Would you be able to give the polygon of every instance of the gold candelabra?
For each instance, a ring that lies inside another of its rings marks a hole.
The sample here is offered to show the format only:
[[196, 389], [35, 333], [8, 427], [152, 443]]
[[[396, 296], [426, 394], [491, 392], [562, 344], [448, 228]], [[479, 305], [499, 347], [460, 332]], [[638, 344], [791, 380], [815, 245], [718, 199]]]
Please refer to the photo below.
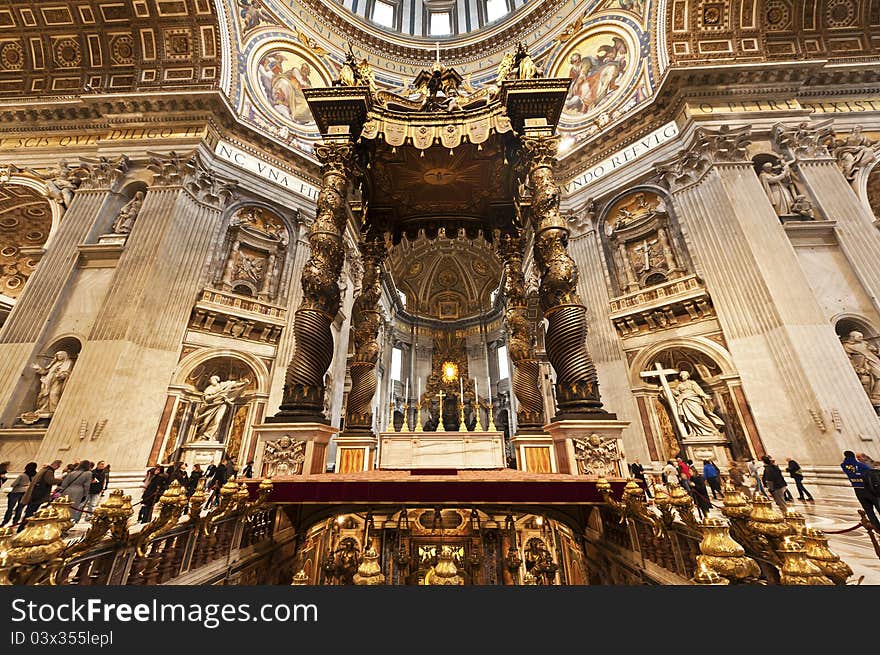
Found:
[[423, 432], [423, 425], [421, 417], [421, 404], [417, 398], [416, 411], [416, 425], [415, 432]]
[[409, 413], [411, 406], [409, 403], [408, 398], [405, 403], [404, 420], [402, 428], [402, 431], [407, 432], [413, 431], [411, 430], [409, 418]]
[[488, 412], [488, 417], [489, 423], [487, 431], [490, 432], [494, 432], [498, 431], [495, 425], [494, 420], [494, 408], [493, 403], [490, 402]]

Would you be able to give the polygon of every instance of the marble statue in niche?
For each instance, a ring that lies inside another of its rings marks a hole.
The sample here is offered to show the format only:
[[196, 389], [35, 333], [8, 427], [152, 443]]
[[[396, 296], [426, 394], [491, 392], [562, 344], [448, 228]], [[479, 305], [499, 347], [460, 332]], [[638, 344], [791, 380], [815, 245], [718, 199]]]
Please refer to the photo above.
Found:
[[813, 211], [812, 204], [798, 188], [790, 169], [792, 161], [776, 164], [770, 161], [766, 161], [760, 166], [759, 177], [762, 186], [778, 217], [802, 216], [813, 219]]
[[715, 414], [711, 405], [711, 398], [700, 386], [696, 381], [690, 378], [690, 372], [682, 370], [679, 374], [679, 381], [672, 391], [679, 416], [690, 436], [700, 437], [705, 436], [717, 436], [725, 424], [722, 419]]
[[22, 414], [21, 419], [24, 423], [32, 424], [41, 419], [51, 417], [56, 410], [73, 366], [74, 361], [66, 351], [58, 350], [50, 363], [45, 366], [35, 363], [31, 367], [40, 377], [40, 387], [33, 411]]
[[880, 408], [880, 358], [877, 347], [865, 340], [862, 331], [851, 331], [846, 338], [842, 340], [842, 344], [858, 377], [870, 400], [875, 409]]
[[250, 382], [247, 378], [239, 381], [229, 380], [222, 381], [219, 375], [212, 375], [208, 385], [202, 393], [202, 400], [196, 410], [194, 419], [195, 427], [193, 441], [220, 441], [224, 419], [235, 402], [241, 395]]
[[121, 208], [113, 224], [113, 232], [116, 234], [128, 234], [131, 230], [143, 204], [144, 198], [144, 191], [137, 191], [133, 198]]
[[289, 436], [283, 435], [278, 440], [266, 442], [263, 459], [264, 465], [264, 474], [267, 478], [301, 474], [305, 455], [305, 442], [292, 440]]

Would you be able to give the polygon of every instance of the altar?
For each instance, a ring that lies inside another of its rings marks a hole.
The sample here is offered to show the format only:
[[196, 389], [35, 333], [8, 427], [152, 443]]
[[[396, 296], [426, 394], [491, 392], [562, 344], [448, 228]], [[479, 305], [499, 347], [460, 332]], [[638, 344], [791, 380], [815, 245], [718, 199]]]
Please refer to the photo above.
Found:
[[379, 469], [501, 469], [507, 467], [504, 452], [504, 436], [502, 432], [410, 432], [384, 432], [379, 434]]

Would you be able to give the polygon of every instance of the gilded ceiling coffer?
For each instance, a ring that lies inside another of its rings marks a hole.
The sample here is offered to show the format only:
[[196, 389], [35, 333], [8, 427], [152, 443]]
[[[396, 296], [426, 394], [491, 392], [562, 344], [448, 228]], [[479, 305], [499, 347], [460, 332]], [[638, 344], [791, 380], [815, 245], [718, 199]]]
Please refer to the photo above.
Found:
[[536, 328], [535, 323], [528, 319], [522, 263], [523, 255], [523, 244], [520, 236], [508, 233], [502, 235], [499, 245], [499, 253], [504, 262], [505, 280], [505, 292], [507, 299], [504, 316], [505, 328], [508, 334], [508, 351], [514, 367], [512, 382], [513, 391], [519, 404], [517, 415], [517, 425], [520, 430], [540, 429], [544, 422], [544, 412], [538, 364], [535, 357], [535, 342]]
[[375, 368], [380, 351], [380, 345], [378, 340], [379, 330], [383, 319], [381, 309], [381, 265], [387, 257], [388, 247], [384, 233], [374, 232], [366, 235], [360, 245], [364, 269], [362, 288], [353, 308], [353, 326], [352, 335], [355, 345], [355, 356], [350, 366], [350, 373], [352, 384], [348, 397], [346, 415], [346, 431], [369, 432], [372, 426], [372, 402], [377, 386], [377, 380]]
[[540, 289], [541, 308], [548, 323], [545, 341], [547, 356], [556, 374], [557, 419], [592, 418], [609, 418], [609, 413], [602, 409], [596, 371], [586, 345], [587, 324], [586, 311], [577, 293], [578, 268], [567, 250], [569, 229], [559, 211], [560, 190], [554, 178], [553, 168], [556, 162], [559, 139], [544, 120], [544, 126], [526, 126], [521, 140], [523, 161], [531, 190], [531, 219], [535, 233], [534, 242], [534, 259], [541, 276]]
[[316, 218], [311, 227], [309, 238], [311, 253], [302, 273], [303, 299], [295, 315], [294, 329], [296, 348], [286, 372], [283, 399], [279, 413], [267, 420], [271, 422], [328, 422], [323, 414], [324, 376], [332, 361], [334, 348], [331, 325], [340, 307], [340, 290], [338, 284], [344, 259], [342, 235], [346, 225], [348, 196], [355, 173], [355, 150], [348, 135], [326, 139], [314, 150], [322, 166], [322, 184], [317, 203]]

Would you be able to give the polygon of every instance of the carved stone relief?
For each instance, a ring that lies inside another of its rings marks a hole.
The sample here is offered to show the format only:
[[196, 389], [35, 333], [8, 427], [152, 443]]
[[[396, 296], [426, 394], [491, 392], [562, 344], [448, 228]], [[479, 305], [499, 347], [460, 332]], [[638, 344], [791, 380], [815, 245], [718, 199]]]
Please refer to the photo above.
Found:
[[597, 434], [592, 434], [585, 438], [572, 438], [579, 474], [606, 477], [614, 477], [621, 476], [619, 462], [622, 456], [616, 439], [604, 439]]

